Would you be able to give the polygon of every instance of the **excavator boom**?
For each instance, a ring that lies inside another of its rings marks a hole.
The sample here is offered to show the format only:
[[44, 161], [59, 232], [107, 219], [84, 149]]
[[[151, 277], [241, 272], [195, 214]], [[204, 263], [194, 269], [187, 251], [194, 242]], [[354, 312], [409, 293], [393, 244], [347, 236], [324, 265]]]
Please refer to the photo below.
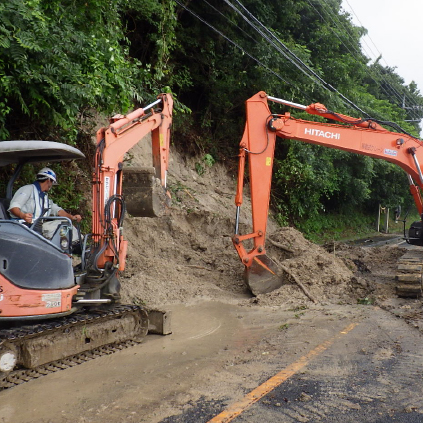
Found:
[[[265, 243], [276, 137], [295, 140], [360, 154], [389, 161], [403, 168], [408, 175], [411, 192], [420, 215], [423, 211], [423, 205], [420, 192], [423, 187], [423, 177], [420, 166], [423, 159], [422, 141], [409, 135], [391, 132], [370, 119], [358, 119], [328, 111], [324, 105], [316, 104], [305, 106], [268, 96], [262, 91], [246, 101], [246, 121], [244, 133], [240, 143], [238, 181], [235, 202], [237, 209], [235, 231], [233, 242], [239, 256], [245, 267], [245, 280], [254, 295], [272, 291], [283, 284], [278, 267], [266, 254]], [[239, 235], [239, 220], [244, 178], [245, 159], [248, 157], [252, 211], [252, 233]], [[272, 114], [268, 106], [268, 100], [302, 109], [310, 114], [317, 115], [344, 123], [334, 124], [295, 119], [288, 113], [280, 115]], [[253, 247], [248, 252], [244, 245], [246, 240], [252, 240]]]
[[[127, 245], [121, 233], [122, 219], [127, 208], [132, 216], [156, 216], [161, 205], [165, 203], [165, 191], [166, 187], [170, 141], [170, 133], [172, 118], [173, 98], [168, 94], [161, 94], [156, 101], [144, 108], [140, 108], [126, 116], [118, 115], [111, 119], [111, 123], [108, 127], [102, 128], [97, 132], [97, 148], [95, 158], [93, 180], [93, 205], [92, 236], [95, 249], [98, 253], [91, 265], [102, 270], [108, 262], [118, 266], [120, 271], [124, 270]], [[123, 201], [124, 182], [124, 155], [142, 139], [151, 133], [152, 151], [152, 166], [150, 170], [150, 177], [145, 178], [145, 169], [127, 168], [132, 183], [125, 192], [125, 201]], [[155, 197], [162, 197], [162, 204], [156, 206]], [[155, 180], [160, 181], [161, 189], [156, 189]], [[157, 105], [161, 106], [158, 111], [153, 108]]]

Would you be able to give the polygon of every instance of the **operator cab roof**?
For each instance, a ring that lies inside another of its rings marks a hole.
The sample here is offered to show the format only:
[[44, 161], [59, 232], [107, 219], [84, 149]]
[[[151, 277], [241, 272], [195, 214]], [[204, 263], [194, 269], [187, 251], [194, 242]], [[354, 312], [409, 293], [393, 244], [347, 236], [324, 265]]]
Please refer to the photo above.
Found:
[[15, 163], [55, 162], [67, 160], [78, 159], [84, 158], [85, 156], [81, 151], [71, 146], [65, 144], [49, 141], [20, 140], [16, 141], [0, 141], [0, 166], [4, 166]]
[[13, 192], [13, 185], [19, 176], [23, 166], [27, 163], [48, 162], [58, 162], [68, 160], [85, 158], [85, 156], [81, 151], [71, 146], [61, 143], [49, 141], [21, 140], [15, 141], [0, 141], [0, 167], [6, 166], [12, 164], [17, 164], [15, 171], [7, 184], [6, 193], [6, 199], [11, 199]]

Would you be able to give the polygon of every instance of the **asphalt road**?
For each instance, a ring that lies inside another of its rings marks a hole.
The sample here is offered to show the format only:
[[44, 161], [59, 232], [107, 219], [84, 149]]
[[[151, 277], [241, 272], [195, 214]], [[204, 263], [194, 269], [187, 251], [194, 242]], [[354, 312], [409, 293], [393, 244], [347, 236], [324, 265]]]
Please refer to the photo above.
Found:
[[278, 307], [252, 308], [216, 303], [201, 303], [188, 307], [178, 306], [175, 315], [175, 334], [165, 337], [154, 336], [142, 344], [26, 383], [0, 393], [0, 421], [7, 423], [197, 423], [261, 422], [272, 423], [322, 422], [326, 423], [379, 422], [423, 422], [423, 339], [419, 330], [391, 313], [370, 305], [320, 305], [300, 310], [282, 310]]
[[283, 353], [283, 343], [289, 340], [280, 335], [281, 353], [273, 355], [270, 365], [274, 368], [272, 372], [262, 376], [257, 386], [265, 387], [270, 378], [284, 373], [284, 370], [298, 367], [298, 363], [304, 364], [304, 357], [317, 350], [305, 364], [275, 387], [257, 401], [248, 401], [253, 395], [247, 392], [235, 401], [198, 401], [185, 413], [164, 419], [161, 423], [203, 423], [252, 422], [283, 423], [306, 422], [345, 423], [368, 422], [386, 423], [391, 422], [415, 423], [423, 421], [423, 387], [422, 382], [423, 366], [422, 337], [419, 331], [387, 312], [375, 307], [370, 307], [366, 317], [355, 321], [353, 329], [350, 322], [342, 329], [343, 324], [328, 324], [326, 336], [319, 345], [314, 345], [314, 338], [301, 356], [288, 363]]

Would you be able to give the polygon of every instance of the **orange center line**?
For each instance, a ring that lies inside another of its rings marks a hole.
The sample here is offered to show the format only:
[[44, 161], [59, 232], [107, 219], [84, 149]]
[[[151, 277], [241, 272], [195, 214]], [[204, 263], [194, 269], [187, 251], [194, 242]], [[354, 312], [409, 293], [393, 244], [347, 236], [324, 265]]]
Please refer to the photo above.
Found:
[[337, 339], [353, 330], [359, 323], [352, 323], [331, 338], [316, 347], [297, 361], [291, 364], [281, 371], [256, 388], [239, 401], [231, 405], [225, 410], [207, 422], [208, 423], [227, 423], [231, 421], [247, 409], [300, 370], [304, 367], [315, 357], [330, 347]]

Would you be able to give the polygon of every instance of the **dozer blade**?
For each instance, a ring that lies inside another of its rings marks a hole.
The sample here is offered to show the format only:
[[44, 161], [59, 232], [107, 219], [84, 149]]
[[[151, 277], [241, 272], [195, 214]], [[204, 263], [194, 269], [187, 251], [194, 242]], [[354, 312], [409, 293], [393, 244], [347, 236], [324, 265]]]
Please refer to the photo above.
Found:
[[265, 255], [259, 255], [253, 258], [253, 262], [250, 267], [245, 267], [244, 279], [252, 294], [256, 296], [260, 294], [268, 293], [282, 286], [283, 282], [281, 273], [274, 261]]
[[159, 217], [163, 215], [165, 210], [170, 204], [170, 199], [160, 182], [155, 175], [155, 169], [152, 167], [125, 167], [123, 174], [123, 190], [127, 212], [134, 217]]

